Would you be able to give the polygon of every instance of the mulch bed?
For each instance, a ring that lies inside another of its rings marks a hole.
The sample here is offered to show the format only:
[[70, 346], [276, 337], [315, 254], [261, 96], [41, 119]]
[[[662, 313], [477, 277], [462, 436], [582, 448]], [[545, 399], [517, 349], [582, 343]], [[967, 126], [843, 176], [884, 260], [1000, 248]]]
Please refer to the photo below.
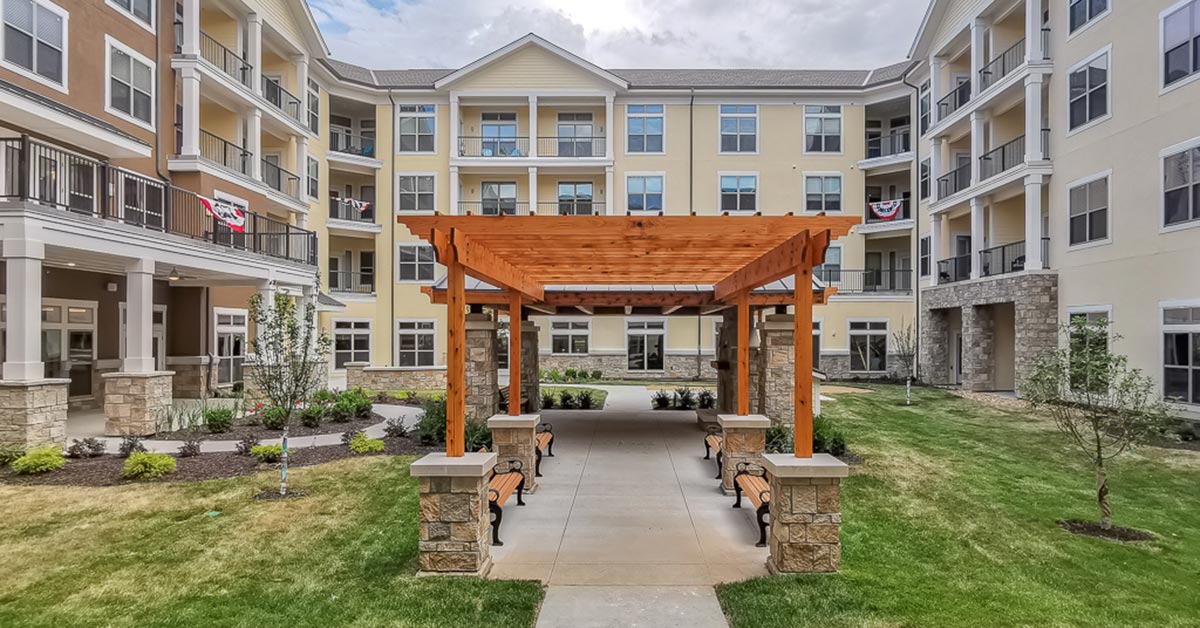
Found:
[[849, 450], [847, 450], [840, 456], [836, 456], [837, 459], [850, 466], [854, 466], [862, 464], [864, 461], [864, 456]]
[[[339, 423], [327, 420], [315, 428], [304, 427], [295, 419], [289, 427], [289, 438], [328, 434], [334, 434], [362, 430], [372, 425], [386, 421], [385, 417], [373, 412], [369, 418], [355, 420]], [[219, 433], [199, 432], [199, 438], [208, 441], [239, 441], [247, 437], [254, 437], [262, 440], [282, 438], [282, 430], [271, 429], [260, 425], [241, 424], [232, 426], [228, 432]], [[160, 432], [152, 438], [156, 440], [187, 440], [192, 434], [184, 429], [170, 432]]]
[[1155, 438], [1146, 443], [1151, 446], [1168, 449], [1195, 451], [1200, 451], [1200, 439], [1186, 440], [1181, 440], [1165, 438]]
[[[122, 477], [124, 459], [113, 454], [87, 459], [69, 459], [62, 470], [40, 475], [19, 475], [6, 468], [0, 469], [0, 483], [15, 485], [48, 485], [107, 486], [143, 482], [138, 480], [128, 480]], [[177, 458], [177, 471], [157, 481], [184, 482], [243, 476], [262, 471], [278, 468], [278, 464], [259, 464], [255, 458], [230, 452], [214, 452], [186, 458]], [[289, 450], [289, 468], [310, 466], [357, 456], [346, 445], [333, 445]], [[442, 446], [426, 446], [413, 439], [405, 438], [384, 438], [385, 449], [382, 455], [420, 455], [441, 450]]]
[[1155, 537], [1153, 533], [1137, 529], [1118, 526], [1112, 526], [1107, 530], [1101, 527], [1100, 522], [1073, 520], [1059, 520], [1058, 526], [1074, 534], [1076, 534], [1124, 542], [1137, 542], [1153, 540]]

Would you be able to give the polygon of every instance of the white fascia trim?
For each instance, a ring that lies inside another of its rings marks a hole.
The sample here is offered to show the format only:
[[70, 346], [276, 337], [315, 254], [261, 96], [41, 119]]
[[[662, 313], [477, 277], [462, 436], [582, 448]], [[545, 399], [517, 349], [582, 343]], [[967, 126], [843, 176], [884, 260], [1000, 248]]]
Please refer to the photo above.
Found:
[[[153, 150], [150, 146], [61, 112], [42, 105], [6, 91], [0, 91], [0, 107], [11, 107], [24, 113], [32, 114], [30, 118], [49, 123], [54, 127], [91, 137], [107, 144], [113, 148], [112, 152], [120, 153], [112, 156], [129, 157], [142, 157], [147, 158], [153, 155]], [[86, 142], [73, 141], [72, 144], [86, 144]], [[14, 121], [12, 117], [8, 121]]]
[[362, 166], [374, 169], [379, 169], [383, 167], [383, 161], [377, 158], [353, 155], [332, 150], [327, 150], [325, 154], [328, 161], [345, 163], [352, 165]]
[[568, 62], [581, 68], [604, 80], [609, 82], [622, 89], [628, 89], [628, 82], [613, 74], [565, 50], [534, 34], [530, 33], [487, 55], [438, 80], [434, 84], [435, 89], [442, 89], [448, 85], [505, 56], [529, 45], [534, 45], [546, 50]]

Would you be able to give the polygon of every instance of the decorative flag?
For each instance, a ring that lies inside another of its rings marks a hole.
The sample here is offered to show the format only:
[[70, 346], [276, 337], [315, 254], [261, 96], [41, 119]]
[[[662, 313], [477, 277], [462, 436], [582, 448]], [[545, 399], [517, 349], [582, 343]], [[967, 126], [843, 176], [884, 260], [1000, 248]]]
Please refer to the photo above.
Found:
[[237, 233], [244, 233], [247, 219], [245, 210], [227, 201], [212, 199], [197, 194], [198, 199], [204, 206], [208, 214]]
[[904, 199], [870, 203], [870, 207], [873, 213], [880, 219], [886, 221], [890, 221], [896, 218], [899, 214], [903, 206]]
[[348, 199], [343, 199], [343, 204], [344, 203], [351, 208], [356, 210], [361, 213], [368, 211], [371, 203], [359, 200], [347, 198]]

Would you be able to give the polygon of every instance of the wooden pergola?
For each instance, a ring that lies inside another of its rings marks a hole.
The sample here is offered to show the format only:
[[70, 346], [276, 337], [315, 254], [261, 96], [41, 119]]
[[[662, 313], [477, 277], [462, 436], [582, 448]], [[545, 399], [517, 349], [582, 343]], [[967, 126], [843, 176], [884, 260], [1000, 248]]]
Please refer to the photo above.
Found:
[[[397, 221], [435, 247], [438, 261], [447, 268], [447, 457], [462, 457], [465, 452], [465, 317], [469, 304], [507, 307], [510, 313], [509, 372], [520, 373], [522, 307], [546, 306], [733, 306], [737, 308], [737, 414], [749, 415], [750, 305], [795, 305], [794, 354], [797, 360], [812, 353], [812, 306], [824, 300], [829, 291], [811, 291], [813, 267], [822, 264], [830, 241], [847, 234], [859, 221], [858, 217], [800, 216], [470, 216], [398, 216]], [[812, 371], [795, 367], [794, 396], [795, 456], [812, 457]], [[795, 277], [792, 295], [756, 294], [754, 289], [789, 276]], [[520, 415], [520, 376], [510, 379], [509, 415]], [[630, 291], [597, 291], [550, 289], [575, 285], [628, 285]], [[467, 274], [504, 290], [466, 291]], [[671, 291], [661, 287], [682, 284], [711, 286], [711, 290]]]

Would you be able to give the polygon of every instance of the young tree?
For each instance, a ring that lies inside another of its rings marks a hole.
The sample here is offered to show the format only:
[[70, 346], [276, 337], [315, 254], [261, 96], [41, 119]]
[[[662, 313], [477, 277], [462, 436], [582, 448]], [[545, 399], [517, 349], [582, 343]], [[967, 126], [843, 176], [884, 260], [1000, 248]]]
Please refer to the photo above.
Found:
[[1129, 365], [1126, 357], [1111, 351], [1111, 344], [1120, 338], [1111, 333], [1107, 320], [1091, 321], [1078, 315], [1059, 329], [1065, 341], [1060, 348], [1048, 352], [1035, 364], [1021, 391], [1033, 405], [1049, 412], [1059, 429], [1093, 464], [1096, 486], [1096, 498], [1101, 514], [1101, 528], [1111, 529], [1111, 514], [1106, 468], [1108, 462], [1142, 442], [1162, 428], [1168, 417], [1166, 405], [1160, 400], [1153, 380]]
[[915, 365], [918, 343], [915, 327], [902, 319], [899, 327], [892, 335], [892, 343], [893, 353], [900, 364], [906, 383], [906, 405], [911, 405], [911, 386], [915, 370]]
[[315, 305], [310, 303], [299, 307], [293, 298], [277, 291], [272, 300], [266, 302], [259, 293], [252, 296], [249, 315], [256, 325], [256, 337], [248, 343], [255, 360], [253, 369], [249, 369], [251, 381], [273, 405], [284, 412], [283, 427], [280, 495], [287, 495], [288, 429], [292, 420], [298, 413], [298, 406], [325, 384], [326, 362], [331, 343], [328, 334], [317, 330]]

